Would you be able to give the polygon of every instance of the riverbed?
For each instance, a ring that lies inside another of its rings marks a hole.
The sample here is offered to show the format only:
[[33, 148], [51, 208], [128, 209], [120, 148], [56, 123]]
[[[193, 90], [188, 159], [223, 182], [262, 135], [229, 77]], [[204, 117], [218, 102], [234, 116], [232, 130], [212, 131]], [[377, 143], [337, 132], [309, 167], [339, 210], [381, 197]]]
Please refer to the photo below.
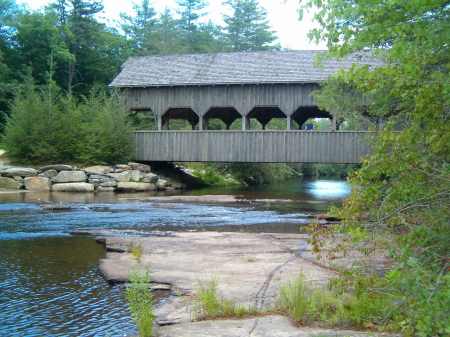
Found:
[[[70, 231], [111, 229], [119, 231], [132, 230], [137, 235], [141, 232], [162, 234], [172, 231], [230, 231], [298, 233], [300, 227], [308, 224], [311, 215], [325, 213], [333, 205], [339, 205], [341, 199], [347, 197], [350, 192], [345, 182], [337, 180], [298, 180], [260, 187], [236, 188], [212, 188], [188, 191], [119, 194], [22, 193], [0, 194], [0, 250], [2, 258], [0, 262], [0, 275], [2, 282], [0, 300], [0, 335], [9, 336], [129, 336], [135, 334], [136, 330], [126, 305], [121, 287], [108, 285], [99, 275], [97, 269], [98, 261], [105, 256], [104, 247], [96, 243], [92, 237], [82, 237], [70, 235]], [[68, 205], [65, 209], [47, 210], [45, 205]], [[217, 197], [201, 201], [194, 199], [205, 195]], [[172, 196], [187, 196], [186, 201], [178, 200]], [[223, 200], [218, 196], [228, 196]]]

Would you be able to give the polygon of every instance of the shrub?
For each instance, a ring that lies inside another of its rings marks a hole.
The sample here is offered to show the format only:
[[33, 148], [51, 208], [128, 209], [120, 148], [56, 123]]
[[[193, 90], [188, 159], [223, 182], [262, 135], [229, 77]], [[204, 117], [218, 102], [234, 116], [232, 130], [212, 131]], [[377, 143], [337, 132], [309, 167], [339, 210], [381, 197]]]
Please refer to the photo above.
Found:
[[16, 87], [14, 99], [11, 105], [11, 113], [6, 120], [5, 131], [2, 137], [2, 144], [12, 162], [23, 164], [38, 164], [50, 162], [71, 162], [83, 164], [107, 164], [129, 160], [131, 156], [131, 140], [127, 131], [131, 130], [126, 109], [122, 99], [117, 93], [110, 94], [104, 91], [98, 90], [92, 91], [90, 96], [85, 98], [81, 103], [76, 101], [73, 97], [59, 94], [49, 86], [42, 90], [36, 87], [32, 78], [29, 74], [24, 77], [23, 83]]

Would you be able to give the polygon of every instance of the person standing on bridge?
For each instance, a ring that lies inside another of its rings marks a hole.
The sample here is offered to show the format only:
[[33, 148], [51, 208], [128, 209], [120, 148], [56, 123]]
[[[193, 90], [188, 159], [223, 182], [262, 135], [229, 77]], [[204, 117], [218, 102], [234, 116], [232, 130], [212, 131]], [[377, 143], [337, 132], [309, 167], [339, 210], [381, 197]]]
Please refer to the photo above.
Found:
[[312, 123], [310, 119], [307, 122], [305, 129], [307, 131], [311, 130], [315, 130], [314, 124]]

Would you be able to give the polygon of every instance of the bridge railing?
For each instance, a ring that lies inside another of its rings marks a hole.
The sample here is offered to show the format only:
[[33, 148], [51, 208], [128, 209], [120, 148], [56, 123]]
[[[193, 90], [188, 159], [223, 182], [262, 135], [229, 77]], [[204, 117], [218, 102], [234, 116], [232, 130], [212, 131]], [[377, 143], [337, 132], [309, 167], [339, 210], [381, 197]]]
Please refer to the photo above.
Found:
[[138, 161], [215, 162], [247, 162], [290, 163], [359, 163], [361, 158], [369, 153], [369, 144], [366, 140], [368, 133], [361, 131], [305, 131], [301, 130], [293, 131], [252, 130], [246, 131], [218, 131], [214, 130], [202, 131], [139, 131], [133, 132], [134, 159]]

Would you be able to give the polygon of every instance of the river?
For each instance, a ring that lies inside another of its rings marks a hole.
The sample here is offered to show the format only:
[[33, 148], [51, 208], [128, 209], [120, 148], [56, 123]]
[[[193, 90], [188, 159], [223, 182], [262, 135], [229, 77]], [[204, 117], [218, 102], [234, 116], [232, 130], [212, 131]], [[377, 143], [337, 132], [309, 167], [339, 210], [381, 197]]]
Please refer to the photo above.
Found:
[[[201, 190], [123, 194], [26, 193], [0, 193], [0, 277], [2, 283], [0, 289], [0, 336], [129, 336], [137, 334], [125, 301], [122, 287], [110, 285], [101, 278], [97, 270], [98, 261], [105, 256], [105, 249], [91, 237], [71, 236], [69, 231], [108, 229], [146, 231], [173, 231], [196, 230], [268, 232], [298, 233], [300, 227], [309, 223], [309, 215], [327, 212], [331, 205], [339, 205], [341, 200], [351, 193], [343, 180], [297, 180], [259, 187], [235, 188], [210, 188]], [[212, 199], [207, 202], [164, 201], [164, 197], [174, 195], [191, 196], [218, 195], [236, 196], [237, 202], [219, 202]], [[43, 204], [69, 204], [71, 209], [52, 211], [41, 208]], [[162, 200], [157, 202], [144, 198], [156, 196]]]

